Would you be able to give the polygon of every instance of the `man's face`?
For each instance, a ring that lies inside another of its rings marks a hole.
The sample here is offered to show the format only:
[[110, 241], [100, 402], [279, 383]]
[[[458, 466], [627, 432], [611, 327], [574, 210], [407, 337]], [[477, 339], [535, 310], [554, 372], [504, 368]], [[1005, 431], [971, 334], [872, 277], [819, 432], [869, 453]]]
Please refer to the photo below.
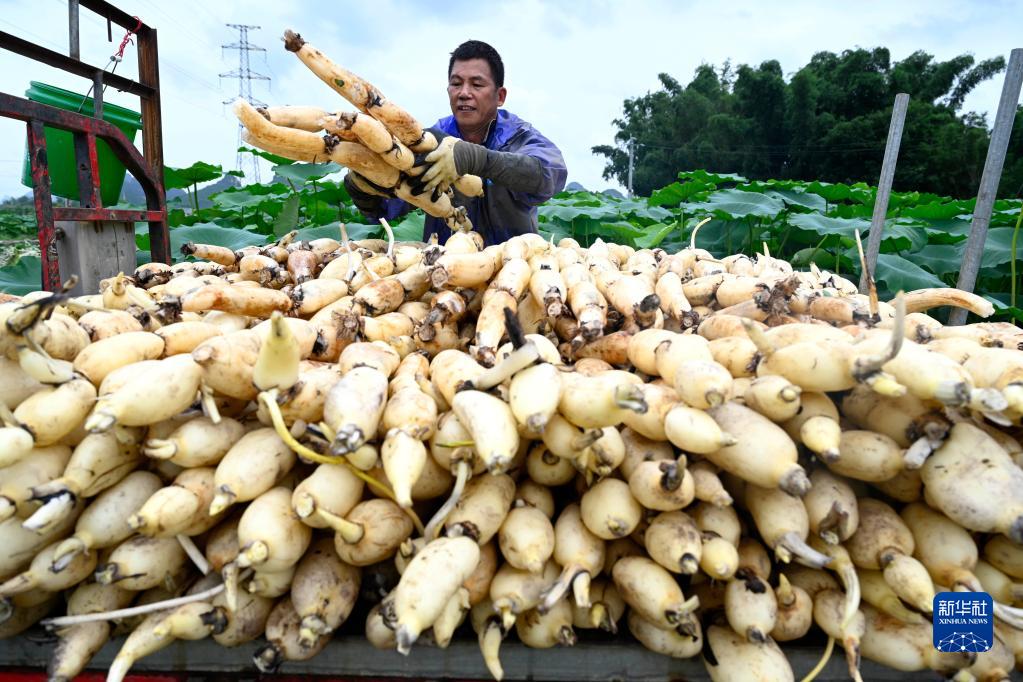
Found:
[[506, 97], [506, 88], [496, 87], [488, 62], [482, 58], [462, 61], [455, 61], [452, 67], [447, 88], [452, 112], [461, 130], [470, 130], [487, 125], [496, 115], [498, 107], [503, 105]]

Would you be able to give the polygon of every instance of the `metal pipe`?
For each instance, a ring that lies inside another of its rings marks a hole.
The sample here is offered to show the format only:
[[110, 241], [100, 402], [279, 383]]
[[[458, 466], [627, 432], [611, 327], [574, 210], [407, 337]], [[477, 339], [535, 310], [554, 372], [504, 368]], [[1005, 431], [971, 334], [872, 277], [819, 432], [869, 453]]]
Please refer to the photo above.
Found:
[[[0, 30], [0, 49], [5, 49], [37, 61], [63, 70], [91, 80], [98, 67], [71, 58], [61, 53], [40, 46]], [[152, 97], [156, 94], [153, 88], [120, 75], [113, 73], [106, 73], [105, 78], [106, 84], [118, 90], [142, 97]]]
[[97, 69], [93, 75], [93, 101], [94, 117], [98, 119], [103, 119], [103, 87], [104, 72]]
[[878, 183], [877, 191], [865, 254], [866, 270], [861, 275], [859, 286], [860, 293], [868, 293], [868, 276], [875, 272], [880, 248], [896, 165], [910, 96], [905, 93], [898, 93], [895, 98], [881, 172]]
[[[973, 292], [981, 263], [991, 215], [1002, 171], [1023, 81], [1023, 48], [1016, 48], [1011, 51], [978, 193], [970, 234], [967, 241], [957, 286], [961, 290]], [[960, 308], [954, 308], [949, 319], [949, 325], [960, 325], [965, 323], [968, 311]]]
[[[79, 0], [80, 5], [109, 20], [117, 24], [123, 28], [134, 30], [138, 24], [138, 19], [104, 0]], [[140, 33], [152, 28], [144, 24], [139, 29]]]
[[79, 22], [79, 5], [78, 0], [68, 0], [69, 24], [69, 56], [73, 59], [80, 60]]
[[51, 185], [47, 162], [47, 149], [43, 121], [37, 119], [29, 120], [27, 125], [28, 137], [28, 147], [32, 156], [31, 167], [34, 200], [38, 229], [38, 235], [42, 273], [42, 288], [47, 291], [57, 291], [60, 287], [60, 277], [55, 238]]

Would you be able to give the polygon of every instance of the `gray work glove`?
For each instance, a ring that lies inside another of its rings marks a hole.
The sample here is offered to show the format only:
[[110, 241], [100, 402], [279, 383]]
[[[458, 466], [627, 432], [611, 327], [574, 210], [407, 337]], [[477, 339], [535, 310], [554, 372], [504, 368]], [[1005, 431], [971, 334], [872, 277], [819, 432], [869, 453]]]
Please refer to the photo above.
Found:
[[440, 141], [437, 149], [427, 154], [422, 160], [430, 166], [414, 183], [415, 193], [445, 191], [460, 176], [468, 174], [476, 175], [512, 190], [534, 193], [539, 191], [544, 179], [542, 165], [539, 159], [525, 154], [489, 150], [485, 147], [446, 135], [434, 129], [430, 129]]
[[375, 215], [381, 211], [383, 198], [394, 197], [393, 193], [379, 187], [354, 171], [350, 170], [343, 179], [343, 184], [354, 204], [365, 215]]

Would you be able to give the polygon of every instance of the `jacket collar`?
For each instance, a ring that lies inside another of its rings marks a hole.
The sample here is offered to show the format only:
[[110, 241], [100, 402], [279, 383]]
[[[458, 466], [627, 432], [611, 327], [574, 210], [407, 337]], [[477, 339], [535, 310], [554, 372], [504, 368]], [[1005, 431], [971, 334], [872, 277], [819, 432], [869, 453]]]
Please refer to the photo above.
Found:
[[[521, 130], [528, 128], [529, 124], [517, 116], [504, 109], [499, 109], [496, 117], [490, 124], [483, 144], [487, 149], [496, 150], [505, 146], [513, 136]], [[462, 138], [461, 132], [458, 127], [453, 115], [438, 120], [436, 126], [446, 133]]]

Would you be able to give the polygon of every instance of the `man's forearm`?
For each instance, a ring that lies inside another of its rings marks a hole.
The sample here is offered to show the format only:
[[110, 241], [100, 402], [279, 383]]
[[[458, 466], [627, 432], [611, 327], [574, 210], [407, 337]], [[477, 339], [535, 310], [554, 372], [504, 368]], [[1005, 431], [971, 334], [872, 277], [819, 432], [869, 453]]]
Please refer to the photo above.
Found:
[[480, 145], [460, 141], [454, 148], [456, 166], [460, 174], [474, 174], [514, 191], [532, 193], [541, 192], [545, 179], [543, 165], [540, 159], [526, 154], [522, 154], [489, 150]]

